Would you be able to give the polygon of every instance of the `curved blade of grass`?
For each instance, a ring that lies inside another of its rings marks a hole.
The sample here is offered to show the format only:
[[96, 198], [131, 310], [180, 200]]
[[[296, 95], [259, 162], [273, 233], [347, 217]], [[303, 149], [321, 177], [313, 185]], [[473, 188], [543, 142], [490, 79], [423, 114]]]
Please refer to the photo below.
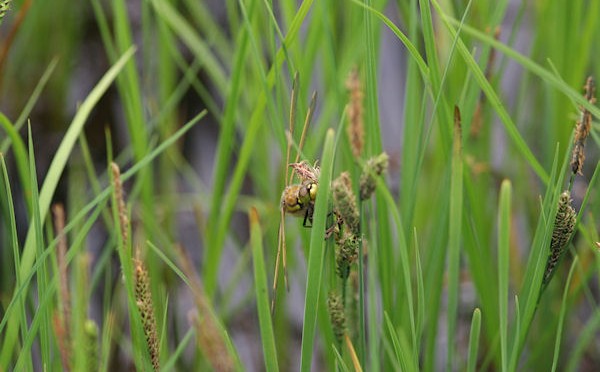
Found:
[[350, 372], [350, 371], [343, 358], [338, 350], [335, 345], [332, 345], [332, 349], [334, 353], [336, 358], [337, 366], [339, 369], [340, 370], [344, 372]]
[[384, 200], [388, 205], [392, 206], [389, 210], [396, 226], [396, 230], [398, 235], [399, 257], [400, 264], [399, 273], [403, 279], [404, 291], [408, 312], [408, 324], [410, 328], [411, 343], [410, 348], [414, 353], [412, 364], [417, 364], [419, 357], [417, 352], [419, 348], [417, 344], [417, 334], [414, 310], [414, 303], [410, 265], [410, 261], [408, 247], [404, 234], [403, 223], [399, 210], [395, 203], [394, 198], [382, 179], [377, 177], [377, 192], [380, 192]]
[[[26, 104], [21, 113], [17, 119], [14, 124], [14, 130], [19, 131], [24, 124], [26, 119], [29, 117], [31, 112], [41, 93], [52, 74], [58, 62], [58, 58], [54, 58], [48, 66], [28, 99]], [[0, 152], [6, 153], [10, 147], [11, 143], [7, 137], [0, 145]]]
[[560, 352], [560, 347], [562, 336], [563, 326], [567, 308], [568, 303], [567, 299], [570, 287], [571, 280], [575, 271], [575, 269], [578, 263], [578, 256], [575, 256], [570, 268], [568, 276], [564, 289], [560, 312], [556, 338], [555, 339], [555, 344], [553, 360], [552, 367], [552, 372], [556, 371], [558, 359]]
[[264, 357], [265, 367], [267, 371], [278, 371], [277, 353], [271, 316], [268, 294], [267, 277], [264, 260], [263, 251], [262, 233], [258, 213], [254, 207], [249, 212], [250, 222], [250, 236], [253, 254], [254, 274], [257, 307]]
[[400, 367], [400, 370], [407, 370], [407, 361], [405, 355], [405, 351], [401, 347], [399, 338], [397, 333], [387, 312], [385, 312], [384, 315], [386, 325], [388, 330], [394, 351], [395, 357]]
[[215, 57], [212, 51], [193, 29], [183, 16], [168, 2], [152, 0], [152, 4], [156, 10], [157, 16], [161, 17], [167, 23], [186, 45], [203, 63], [203, 65], [215, 86], [223, 96], [227, 90], [227, 79], [221, 65]]
[[477, 365], [477, 360], [479, 340], [480, 335], [481, 319], [481, 312], [479, 308], [476, 308], [473, 313], [469, 340], [468, 353], [468, 358], [466, 372], [475, 372]]
[[[9, 216], [11, 243], [13, 254], [15, 277], [15, 287], [20, 288], [22, 281], [18, 268], [20, 265], [20, 253], [13, 200], [7, 169], [2, 153], [0, 153], [0, 160], [2, 168], [4, 191], [3, 195], [6, 199], [7, 212]], [[19, 306], [18, 321], [20, 322], [21, 338], [25, 340], [27, 328], [27, 315], [25, 305], [25, 301], [18, 301], [17, 303]], [[3, 315], [5, 320], [11, 309], [10, 308], [14, 301], [13, 299]], [[0, 370], [9, 367], [5, 364], [0, 362]], [[0, 335], [2, 330], [0, 326]]]
[[[17, 169], [26, 199], [26, 204], [29, 209], [31, 202], [31, 188], [28, 169], [27, 158], [27, 153], [25, 145], [19, 134], [17, 129], [4, 114], [0, 113], [0, 127], [2, 127], [8, 136], [5, 140], [7, 150], [11, 144], [14, 146], [14, 158], [16, 163]], [[2, 150], [0, 153], [6, 152], [6, 150]]]
[[387, 17], [382, 13], [375, 9], [363, 3], [358, 0], [351, 0], [356, 4], [368, 10], [379, 18], [383, 22], [387, 25], [389, 29], [393, 32], [404, 45], [415, 62], [416, 62], [423, 77], [424, 81], [429, 81], [429, 68], [417, 48], [403, 32]]
[[[120, 59], [111, 67], [81, 105], [61, 143], [53, 159], [40, 192], [39, 199], [40, 219], [45, 220], [51, 201], [69, 156], [77, 139], [81, 132], [88, 116], [99, 100], [109, 87], [130, 58], [132, 57], [135, 51], [134, 46], [122, 55]], [[21, 265], [19, 268], [21, 277], [28, 275], [35, 258], [35, 229], [32, 224], [28, 231], [22, 258]], [[4, 363], [9, 359], [16, 341], [16, 336], [15, 327], [18, 327], [19, 322], [10, 321], [8, 327], [5, 341], [0, 356], [0, 365], [5, 365]]]
[[[529, 58], [513, 49], [509, 46], [491, 37], [487, 34], [467, 25], [463, 25], [462, 32], [474, 37], [500, 51], [518, 63], [526, 69], [560, 91], [573, 101], [587, 109], [596, 117], [600, 117], [600, 108], [592, 104], [579, 92], [571, 87], [556, 74], [544, 68]], [[441, 12], [442, 18], [446, 23], [449, 28], [451, 24], [458, 25], [459, 21]]]
[[[42, 227], [43, 221], [40, 210], [40, 204], [38, 190], [38, 184], [33, 142], [31, 130], [31, 126], [28, 127], [29, 159], [30, 182], [32, 194], [31, 198], [32, 204], [32, 212], [31, 219], [34, 230], [33, 234], [36, 254], [36, 258], [41, 257], [44, 252], [44, 236]], [[50, 354], [51, 343], [50, 330], [52, 328], [50, 311], [53, 311], [48, 307], [44, 307], [38, 306], [35, 313], [40, 314], [41, 321], [43, 325], [40, 329], [40, 337], [41, 359], [42, 365], [47, 367], [51, 365]], [[38, 300], [48, 293], [48, 273], [46, 261], [42, 259], [42, 263], [36, 272], [37, 286], [37, 294]], [[25, 354], [22, 349], [21, 355]], [[31, 360], [35, 359], [32, 356]]]
[[312, 227], [308, 260], [303, 329], [302, 333], [301, 356], [301, 361], [300, 370], [304, 372], [310, 371], [313, 351], [317, 312], [319, 301], [320, 290], [323, 283], [321, 282], [325, 252], [325, 245], [324, 236], [329, 204], [331, 179], [332, 175], [334, 158], [334, 133], [333, 129], [329, 129], [326, 135], [323, 152], [321, 160], [321, 174], [319, 180], [319, 190], [315, 203], [314, 218], [314, 222]]
[[566, 368], [563, 370], [571, 372], [579, 371], [578, 364], [580, 364], [584, 354], [590, 347], [590, 343], [594, 341], [600, 328], [600, 310], [596, 309], [594, 313], [586, 323], [582, 331], [577, 334], [577, 340], [575, 345], [571, 346], [569, 359]]
[[161, 370], [165, 371], [169, 371], [176, 370], [176, 363], [183, 355], [185, 350], [195, 334], [195, 328], [191, 327], [186, 333], [181, 340], [177, 346], [177, 347], [170, 356], [168, 360], [161, 366]]
[[498, 269], [499, 287], [498, 289], [500, 337], [502, 371], [507, 371], [508, 363], [507, 341], [508, 323], [508, 297], [509, 275], [510, 232], [511, 198], [512, 188], [509, 180], [504, 180], [501, 185], [499, 206], [498, 219]]

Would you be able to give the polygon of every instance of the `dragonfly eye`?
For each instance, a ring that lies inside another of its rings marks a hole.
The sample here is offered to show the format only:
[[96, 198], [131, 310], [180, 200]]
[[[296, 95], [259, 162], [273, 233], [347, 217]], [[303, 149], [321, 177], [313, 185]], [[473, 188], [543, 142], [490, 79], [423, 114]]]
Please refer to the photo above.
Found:
[[318, 184], [314, 183], [312, 183], [307, 186], [307, 187], [310, 197], [310, 198], [313, 202], [316, 198], [318, 186]]

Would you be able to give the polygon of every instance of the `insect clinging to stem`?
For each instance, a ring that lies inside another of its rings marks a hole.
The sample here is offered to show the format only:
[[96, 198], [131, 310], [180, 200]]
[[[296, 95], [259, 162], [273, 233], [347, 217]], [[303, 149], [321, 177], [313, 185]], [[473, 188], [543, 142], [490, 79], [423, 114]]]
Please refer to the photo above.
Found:
[[[285, 187], [282, 193], [280, 203], [280, 225], [278, 235], [278, 245], [273, 286], [273, 297], [271, 307], [272, 313], [274, 309], [278, 281], [280, 260], [282, 265], [285, 287], [289, 290], [287, 275], [287, 252], [285, 240], [285, 214], [303, 218], [303, 226], [308, 227], [312, 225], [314, 206], [318, 188], [319, 169], [316, 165], [312, 166], [305, 161], [299, 161], [307, 130], [313, 114], [316, 102], [316, 92], [313, 93], [304, 124], [294, 163], [290, 163], [290, 155], [293, 141], [292, 137], [294, 132], [295, 112], [297, 97], [298, 75], [296, 72], [292, 88], [290, 109], [289, 128], [287, 135], [286, 167], [285, 176]], [[294, 173], [300, 178], [301, 182], [292, 184]], [[288, 170], [291, 166], [292, 171], [288, 179]]]

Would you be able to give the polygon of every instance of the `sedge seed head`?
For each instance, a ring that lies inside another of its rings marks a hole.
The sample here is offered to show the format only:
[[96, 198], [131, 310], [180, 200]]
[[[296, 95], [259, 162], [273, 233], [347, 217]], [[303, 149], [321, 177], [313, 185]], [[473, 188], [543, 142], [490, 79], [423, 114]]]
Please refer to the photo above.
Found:
[[346, 331], [346, 319], [344, 309], [344, 305], [341, 296], [334, 291], [331, 291], [328, 296], [327, 303], [333, 330], [337, 340], [341, 342]]
[[99, 359], [98, 354], [99, 350], [98, 341], [98, 327], [96, 323], [91, 319], [87, 319], [84, 324], [85, 343], [85, 347], [87, 367], [86, 370], [91, 371], [98, 370], [99, 366]]
[[555, 220], [553, 232], [551, 240], [550, 250], [543, 279], [543, 284], [547, 284], [550, 280], [560, 259], [566, 250], [567, 243], [568, 243], [574, 230], [576, 219], [576, 213], [572, 205], [572, 200], [568, 191], [565, 191], [560, 195], [558, 209]]
[[355, 195], [352, 189], [352, 184], [350, 176], [348, 172], [342, 172], [339, 177], [332, 182], [334, 205], [336, 211], [349, 230], [355, 235], [359, 235], [359, 223], [360, 219]]
[[[573, 174], [582, 174], [582, 170], [585, 157], [584, 148], [586, 139], [589, 135], [592, 123], [592, 114], [585, 108], [581, 106], [581, 114], [579, 119], [577, 122], [575, 131], [574, 142], [571, 159], [571, 167]], [[595, 84], [593, 79], [590, 75], [586, 81], [585, 90], [585, 98], [590, 104], [594, 104], [596, 102], [595, 93]]]
[[345, 279], [349, 277], [351, 265], [357, 260], [359, 248], [360, 240], [357, 236], [351, 233], [347, 230], [344, 230], [340, 237], [336, 239], [336, 270], [339, 277]]
[[158, 336], [153, 304], [150, 289], [150, 285], [148, 272], [140, 259], [134, 259], [135, 298], [141, 318], [147, 345], [153, 367], [155, 371], [160, 371]]
[[349, 92], [349, 102], [346, 109], [348, 117], [348, 124], [347, 131], [350, 141], [352, 152], [355, 158], [360, 158], [364, 145], [364, 137], [363, 100], [364, 96], [359, 74], [357, 69], [353, 69], [350, 73], [346, 81], [346, 86]]
[[376, 177], [380, 175], [387, 170], [389, 163], [389, 159], [388, 154], [384, 152], [379, 155], [375, 157], [368, 160], [364, 166], [362, 174], [360, 178], [360, 200], [366, 200], [370, 198], [376, 188]]

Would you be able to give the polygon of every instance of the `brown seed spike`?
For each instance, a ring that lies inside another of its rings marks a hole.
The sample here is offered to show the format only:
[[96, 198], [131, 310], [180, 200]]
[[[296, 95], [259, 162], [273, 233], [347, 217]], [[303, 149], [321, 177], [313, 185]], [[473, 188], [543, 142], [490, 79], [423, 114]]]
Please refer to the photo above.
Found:
[[[584, 148], [586, 139], [590, 133], [592, 121], [592, 114], [585, 108], [581, 106], [581, 113], [580, 118], [577, 122], [573, 148], [572, 153], [571, 166], [573, 174], [582, 174], [582, 170], [585, 157]], [[595, 86], [593, 78], [591, 76], [587, 79], [585, 87], [585, 98], [590, 104], [594, 104], [596, 102], [595, 95]]]
[[352, 152], [355, 158], [360, 158], [364, 145], [363, 95], [364, 96], [359, 74], [355, 67], [350, 73], [346, 81], [346, 86], [350, 95], [349, 102], [346, 109], [349, 123], [347, 130], [350, 141]]
[[124, 248], [128, 250], [129, 238], [129, 218], [128, 218], [125, 204], [123, 188], [121, 178], [120, 168], [116, 163], [112, 162], [111, 166], [113, 182], [113, 186], [115, 191], [115, 196], [117, 204], [117, 208], [119, 216], [119, 220], [121, 230], [121, 234]]
[[143, 327], [149, 353], [154, 370], [160, 371], [158, 335], [152, 299], [150, 289], [149, 275], [141, 259], [137, 258], [133, 261], [134, 265], [135, 295]]
[[370, 198], [376, 188], [376, 181], [375, 177], [380, 175], [387, 170], [389, 163], [389, 159], [388, 154], [384, 152], [379, 155], [368, 160], [363, 168], [363, 170], [359, 182], [360, 196], [360, 200], [366, 200]]
[[360, 219], [355, 195], [352, 189], [352, 185], [350, 176], [348, 172], [342, 172], [339, 177], [332, 182], [332, 187], [335, 209], [343, 221], [354, 235], [359, 235], [359, 225]]

